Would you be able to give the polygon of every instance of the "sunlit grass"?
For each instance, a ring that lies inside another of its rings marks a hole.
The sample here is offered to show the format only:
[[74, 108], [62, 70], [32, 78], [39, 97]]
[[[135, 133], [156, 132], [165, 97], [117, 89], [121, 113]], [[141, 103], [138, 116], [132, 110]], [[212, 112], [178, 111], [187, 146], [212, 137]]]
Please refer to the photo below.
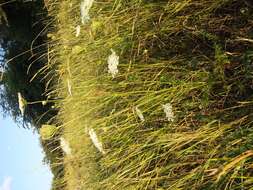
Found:
[[[252, 113], [252, 89], [250, 83], [252, 79], [252, 43], [248, 41], [238, 42], [238, 37], [253, 38], [249, 29], [252, 24], [252, 15], [243, 13], [244, 9], [251, 12], [252, 8], [246, 2], [231, 0], [219, 0], [211, 1], [205, 0], [191, 1], [187, 0], [159, 1], [134, 0], [130, 1], [121, 0], [95, 1], [89, 11], [90, 20], [82, 24], [80, 9], [80, 2], [76, 0], [56, 1], [51, 0], [49, 4], [49, 12], [55, 20], [56, 27], [52, 29], [50, 36], [52, 41], [49, 53], [50, 61], [47, 68], [55, 70], [54, 88], [50, 95], [57, 99], [56, 106], [59, 110], [58, 121], [63, 137], [69, 141], [73, 155], [64, 157], [64, 179], [67, 189], [127, 189], [131, 190], [144, 189], [249, 189], [252, 185]], [[100, 153], [92, 143], [87, 129], [94, 129], [104, 149], [104, 154]], [[108, 58], [113, 54], [118, 56], [117, 72], [108, 73]], [[75, 28], [80, 25], [78, 36]]]

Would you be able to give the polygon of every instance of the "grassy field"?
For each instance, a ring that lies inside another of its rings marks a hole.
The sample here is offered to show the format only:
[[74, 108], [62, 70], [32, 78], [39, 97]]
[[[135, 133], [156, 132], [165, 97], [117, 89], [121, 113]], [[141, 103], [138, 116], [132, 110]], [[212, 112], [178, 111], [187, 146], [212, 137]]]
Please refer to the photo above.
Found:
[[[98, 189], [119, 190], [180, 190], [209, 190], [218, 189], [244, 190], [253, 189], [253, 129], [252, 125], [253, 83], [253, 67], [252, 63], [253, 53], [253, 3], [249, 0], [110, 0], [102, 0], [94, 1], [89, 11], [89, 20], [87, 15], [81, 19], [79, 0], [48, 0], [48, 8], [54, 26], [48, 35], [51, 40], [49, 48], [47, 72], [54, 74], [54, 79], [50, 80], [55, 86], [48, 94], [49, 99], [56, 99], [56, 106], [60, 111], [54, 124], [60, 126], [62, 136], [69, 142], [72, 153], [59, 159], [64, 165], [64, 179], [55, 183], [53, 188], [71, 190], [94, 190]], [[100, 149], [95, 147], [91, 137], [91, 131], [95, 132], [102, 146]], [[109, 73], [108, 59], [120, 63], [113, 66], [115, 73]]]

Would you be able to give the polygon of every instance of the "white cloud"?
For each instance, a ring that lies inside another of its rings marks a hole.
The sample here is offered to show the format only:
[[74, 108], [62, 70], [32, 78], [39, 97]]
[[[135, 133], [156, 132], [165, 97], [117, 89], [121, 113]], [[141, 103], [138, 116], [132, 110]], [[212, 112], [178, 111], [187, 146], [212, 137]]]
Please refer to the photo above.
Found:
[[12, 177], [11, 179], [11, 177], [7, 177], [5, 178], [4, 178], [3, 182], [0, 186], [0, 190], [11, 190]]

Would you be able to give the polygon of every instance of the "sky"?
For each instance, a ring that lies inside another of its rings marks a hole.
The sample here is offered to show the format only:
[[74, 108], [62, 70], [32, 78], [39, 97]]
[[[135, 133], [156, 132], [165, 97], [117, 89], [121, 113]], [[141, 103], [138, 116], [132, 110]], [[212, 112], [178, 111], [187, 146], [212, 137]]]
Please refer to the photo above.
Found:
[[42, 149], [39, 144], [39, 139], [38, 134], [33, 133], [33, 131], [19, 127], [9, 118], [3, 119], [0, 115], [0, 190], [50, 190], [52, 175], [47, 165], [43, 165], [42, 161], [44, 156]]

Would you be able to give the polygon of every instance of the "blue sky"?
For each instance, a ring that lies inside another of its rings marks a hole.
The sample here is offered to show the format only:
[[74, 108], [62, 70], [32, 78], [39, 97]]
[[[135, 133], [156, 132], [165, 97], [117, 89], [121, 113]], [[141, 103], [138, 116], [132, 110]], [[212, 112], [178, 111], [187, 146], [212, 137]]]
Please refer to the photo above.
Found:
[[0, 190], [50, 190], [52, 175], [47, 165], [43, 165], [42, 161], [43, 157], [43, 153], [42, 149], [39, 144], [39, 138], [37, 134], [34, 134], [32, 130], [28, 130], [17, 126], [9, 117], [4, 119], [0, 116], [0, 176]]

